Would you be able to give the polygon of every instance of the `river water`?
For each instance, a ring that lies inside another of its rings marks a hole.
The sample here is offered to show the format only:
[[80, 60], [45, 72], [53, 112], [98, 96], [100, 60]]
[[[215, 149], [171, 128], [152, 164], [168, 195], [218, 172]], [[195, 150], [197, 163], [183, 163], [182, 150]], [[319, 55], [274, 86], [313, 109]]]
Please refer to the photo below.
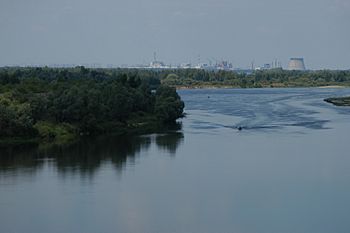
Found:
[[350, 95], [350, 89], [316, 89], [230, 89], [208, 90], [184, 90], [178, 91], [186, 105], [186, 117], [181, 120], [182, 129], [168, 133], [131, 137], [105, 137], [84, 141], [64, 147], [48, 148], [0, 148], [0, 232], [7, 233], [72, 233], [76, 232], [107, 233], [111, 232], [132, 233], [324, 233], [350, 233], [350, 107], [336, 107], [322, 101], [327, 97]]

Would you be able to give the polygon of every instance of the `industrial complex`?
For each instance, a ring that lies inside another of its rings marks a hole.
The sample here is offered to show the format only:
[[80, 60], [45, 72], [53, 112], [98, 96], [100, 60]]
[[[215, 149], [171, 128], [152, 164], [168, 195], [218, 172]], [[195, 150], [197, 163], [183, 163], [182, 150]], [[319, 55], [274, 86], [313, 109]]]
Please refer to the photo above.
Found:
[[[210, 62], [206, 63], [202, 63], [199, 58], [197, 63], [193, 63], [191, 62], [174, 65], [170, 65], [156, 58], [156, 54], [154, 52], [153, 61], [147, 64], [131, 65], [112, 65], [114, 64], [103, 65], [99, 63], [83, 64], [32, 64], [10, 65], [6, 65], [10, 67], [12, 66], [27, 67], [49, 67], [60, 68], [58, 67], [67, 68], [79, 66], [83, 66], [87, 68], [120, 68], [143, 69], [198, 69], [218, 71], [222, 70], [229, 71], [233, 71], [245, 73], [251, 73], [257, 70], [262, 70], [283, 69], [282, 64], [279, 60], [275, 59], [269, 63], [265, 63], [259, 67], [255, 65], [254, 60], [248, 67], [242, 68], [234, 66], [232, 62], [226, 60], [206, 59]], [[307, 69], [304, 62], [304, 58], [290, 58], [287, 68], [287, 70], [303, 71]]]

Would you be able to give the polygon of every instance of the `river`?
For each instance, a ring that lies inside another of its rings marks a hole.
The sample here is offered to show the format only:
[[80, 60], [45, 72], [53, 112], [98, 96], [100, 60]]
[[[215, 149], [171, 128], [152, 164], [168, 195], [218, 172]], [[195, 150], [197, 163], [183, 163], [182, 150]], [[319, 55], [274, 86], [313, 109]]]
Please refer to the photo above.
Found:
[[350, 89], [297, 88], [293, 89], [236, 89], [182, 90], [178, 91], [186, 105], [186, 117], [180, 121], [181, 130], [161, 134], [127, 137], [101, 137], [62, 147], [48, 148], [39, 147], [0, 148], [0, 232], [9, 233], [73, 233], [77, 232], [92, 233], [102, 232], [141, 233], [327, 233], [350, 233], [350, 107], [337, 107], [322, 101], [328, 97], [350, 95]]

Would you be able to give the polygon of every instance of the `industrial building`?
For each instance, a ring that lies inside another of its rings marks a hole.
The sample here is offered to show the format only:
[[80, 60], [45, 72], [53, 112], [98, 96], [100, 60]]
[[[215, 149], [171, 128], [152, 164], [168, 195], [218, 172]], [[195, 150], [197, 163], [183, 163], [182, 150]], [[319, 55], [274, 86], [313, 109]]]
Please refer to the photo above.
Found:
[[306, 70], [304, 62], [304, 59], [302, 58], [291, 58], [288, 65], [288, 70], [299, 70], [301, 71]]

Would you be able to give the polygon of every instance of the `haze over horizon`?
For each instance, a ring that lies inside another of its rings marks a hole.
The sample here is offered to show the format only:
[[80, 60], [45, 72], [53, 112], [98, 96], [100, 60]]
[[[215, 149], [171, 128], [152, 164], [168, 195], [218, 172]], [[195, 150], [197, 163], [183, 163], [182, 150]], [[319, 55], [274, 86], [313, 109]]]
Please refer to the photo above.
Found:
[[169, 64], [178, 64], [184, 62], [197, 63], [199, 54], [202, 62], [208, 62], [222, 59], [231, 61], [235, 67], [249, 67], [253, 60], [257, 66], [278, 59], [285, 69], [290, 57], [304, 57], [307, 69], [350, 69], [350, 0], [299, 0], [289, 1], [267, 0], [263, 1], [255, 0], [179, 0], [175, 1], [165, 0], [131, 0], [125, 1], [102, 0], [98, 1], [88, 0], [0, 0], [0, 66], [16, 64], [74, 64], [95, 63], [120, 65], [125, 64], [145, 64], [153, 60], [153, 51], [157, 52], [157, 58]]

